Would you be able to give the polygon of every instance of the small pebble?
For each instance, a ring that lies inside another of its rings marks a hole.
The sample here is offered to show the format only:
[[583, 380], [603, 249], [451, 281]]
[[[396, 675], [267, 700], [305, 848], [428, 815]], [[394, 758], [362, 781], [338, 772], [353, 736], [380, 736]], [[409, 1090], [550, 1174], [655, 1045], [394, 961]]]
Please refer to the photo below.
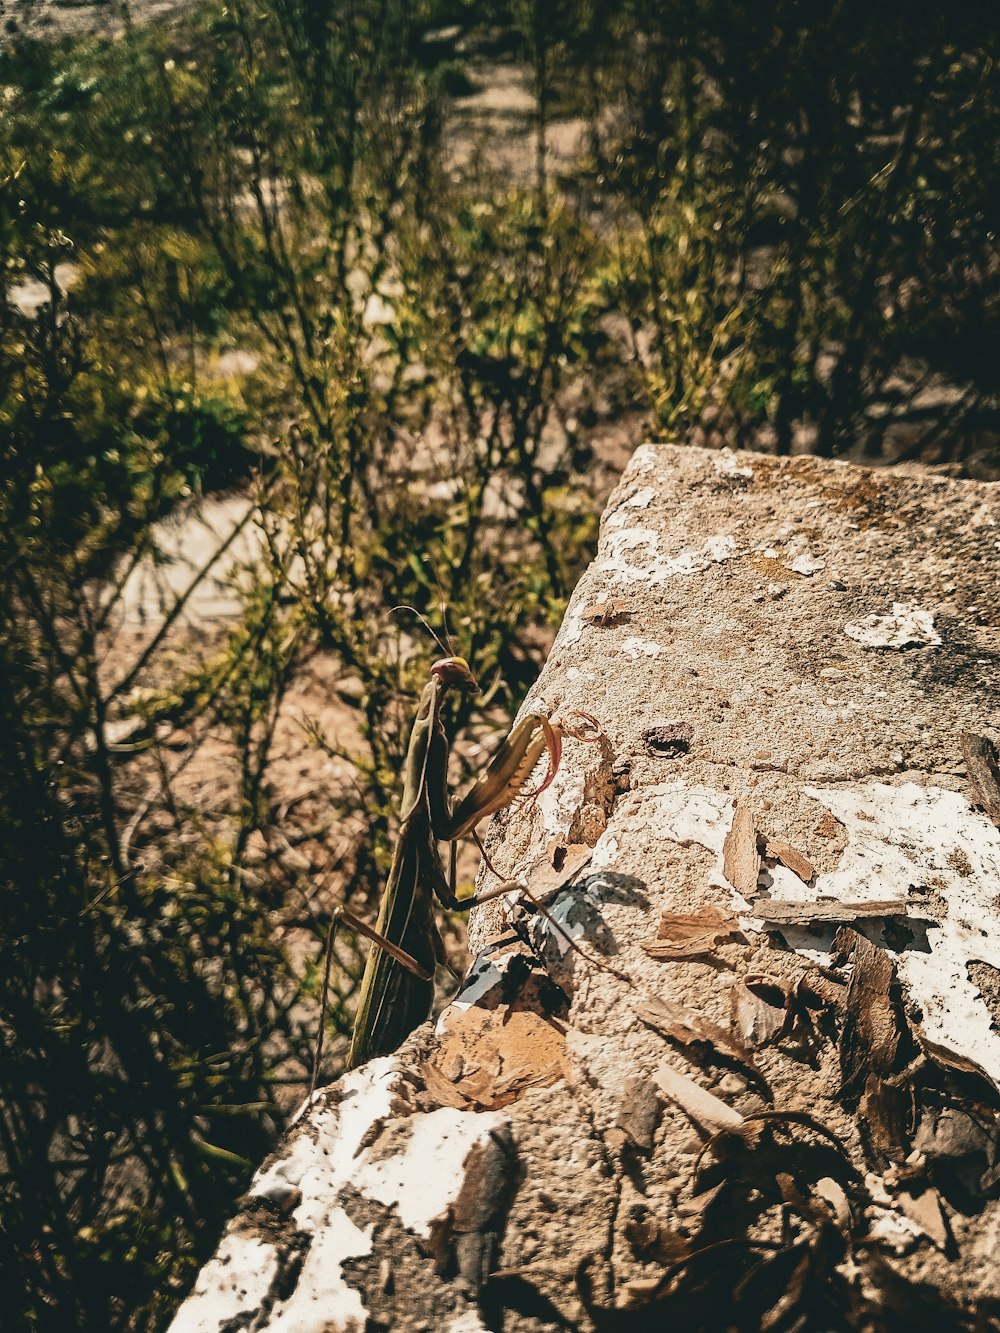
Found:
[[718, 1091], [725, 1094], [739, 1094], [746, 1090], [746, 1081], [732, 1071], [722, 1076], [719, 1080], [717, 1086]]

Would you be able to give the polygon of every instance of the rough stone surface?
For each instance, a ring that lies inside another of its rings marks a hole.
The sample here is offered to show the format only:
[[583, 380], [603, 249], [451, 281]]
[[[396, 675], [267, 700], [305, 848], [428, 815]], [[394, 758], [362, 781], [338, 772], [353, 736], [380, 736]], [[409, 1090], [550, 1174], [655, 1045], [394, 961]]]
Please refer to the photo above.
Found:
[[[531, 1328], [582, 1327], [645, 1328], [636, 1312], [656, 1305], [708, 1238], [713, 1195], [750, 1163], [772, 1167], [743, 1198], [755, 1245], [819, 1247], [817, 1236], [851, 1236], [829, 1271], [860, 1290], [883, 1258], [904, 1278], [928, 1284], [967, 1312], [993, 1294], [1000, 1211], [997, 1201], [1000, 930], [1000, 831], [976, 805], [959, 744], [965, 730], [1000, 740], [1000, 487], [825, 462], [646, 446], [637, 451], [604, 515], [599, 553], [577, 589], [549, 660], [526, 706], [568, 721], [580, 709], [600, 722], [599, 742], [568, 740], [553, 784], [493, 820], [487, 851], [504, 876], [521, 877], [547, 905], [544, 915], [514, 895], [477, 912], [471, 935], [480, 955], [458, 1000], [392, 1057], [325, 1090], [263, 1170], [174, 1329]], [[790, 987], [801, 980], [836, 997], [836, 1024], [815, 1000], [809, 1042], [781, 1038], [734, 1059], [706, 1040], [669, 1039], [635, 1012], [659, 997], [730, 1034], [736, 983]], [[853, 968], [833, 944], [838, 925], [850, 925], [890, 959], [893, 1069], [850, 1098], [837, 1042]], [[710, 908], [730, 922], [693, 957], [653, 958], [645, 950], [664, 912], [696, 915]], [[706, 1133], [764, 1111], [800, 1116], [728, 1156]], [[816, 925], [767, 925], [767, 900], [825, 908]], [[807, 1147], [826, 1164], [795, 1175]], [[697, 1305], [686, 1326], [718, 1327]], [[871, 901], [891, 905], [889, 916], [866, 916]], [[811, 1116], [842, 1148], [801, 1122]], [[701, 1185], [713, 1156], [726, 1166]], [[773, 1137], [779, 1163], [760, 1154]]]

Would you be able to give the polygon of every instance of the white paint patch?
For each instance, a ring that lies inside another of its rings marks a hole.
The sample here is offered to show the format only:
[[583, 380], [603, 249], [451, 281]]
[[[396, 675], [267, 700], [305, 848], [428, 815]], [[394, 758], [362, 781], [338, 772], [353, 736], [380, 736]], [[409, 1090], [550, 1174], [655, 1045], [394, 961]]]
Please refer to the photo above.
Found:
[[639, 446], [634, 452], [626, 470], [625, 477], [630, 479], [634, 475], [643, 475], [655, 470], [659, 453], [657, 446], [648, 443]]
[[893, 603], [892, 614], [888, 616], [871, 615], [857, 622], [844, 625], [844, 633], [868, 648], [900, 649], [912, 646], [940, 645], [941, 639], [935, 629], [933, 615], [911, 603]]
[[[894, 788], [880, 783], [847, 790], [807, 789], [807, 794], [822, 802], [846, 827], [850, 838], [836, 870], [820, 876], [806, 895], [840, 898], [909, 898], [915, 925], [926, 921], [926, 942], [894, 955], [903, 984], [922, 1010], [922, 1030], [931, 1041], [978, 1064], [1000, 1088], [1000, 1034], [993, 1027], [990, 1012], [968, 972], [968, 962], [978, 961], [1000, 969], [1000, 830], [958, 793], [908, 783]], [[941, 921], [930, 919], [922, 905], [921, 887], [932, 889], [947, 901], [947, 916]], [[795, 896], [783, 888], [781, 897]]]
[[[818, 801], [846, 827], [849, 841], [835, 870], [820, 874], [811, 887], [783, 865], [761, 870], [760, 884], [775, 897], [790, 901], [843, 900], [909, 900], [910, 929], [917, 935], [912, 948], [891, 950], [905, 988], [922, 1013], [922, 1030], [933, 1043], [980, 1066], [1000, 1089], [1000, 1039], [980, 990], [969, 977], [969, 962], [981, 962], [1000, 970], [1000, 830], [958, 793], [909, 783], [897, 786], [875, 783], [848, 789], [806, 788], [806, 794]], [[723, 844], [732, 822], [734, 803], [730, 795], [678, 781], [645, 789], [620, 808], [593, 851], [592, 866], [616, 864], [620, 847], [639, 846], [650, 834], [683, 845], [699, 844], [717, 856], [707, 882], [728, 890], [732, 908], [748, 918], [750, 906], [723, 877]], [[790, 944], [809, 957], [824, 958], [836, 929], [825, 931], [786, 928], [782, 932]], [[941, 920], [928, 916], [924, 889], [942, 896], [948, 910]]]
[[659, 554], [659, 534], [654, 530], [642, 528], [625, 528], [617, 531], [606, 532], [602, 540], [595, 572], [606, 574], [612, 582], [661, 584], [678, 575], [689, 575], [707, 570], [713, 563], [722, 563], [735, 557], [737, 550], [736, 539], [726, 533], [708, 537], [700, 548], [669, 557]]
[[591, 858], [591, 864], [594, 870], [614, 865], [618, 859], [619, 851], [619, 843], [617, 838], [609, 827], [600, 837], [594, 847]]
[[450, 1110], [408, 1117], [410, 1134], [402, 1151], [379, 1158], [377, 1141], [363, 1147], [372, 1130], [395, 1116], [394, 1106], [406, 1088], [396, 1059], [386, 1056], [348, 1074], [337, 1084], [338, 1101], [321, 1092], [315, 1099], [302, 1130], [286, 1142], [283, 1155], [255, 1178], [248, 1197], [276, 1198], [298, 1191], [302, 1198], [289, 1220], [312, 1238], [292, 1291], [283, 1297], [276, 1295], [277, 1252], [254, 1236], [229, 1232], [172, 1326], [173, 1333], [217, 1333], [222, 1327], [250, 1326], [265, 1296], [273, 1300], [267, 1320], [267, 1330], [290, 1333], [322, 1328], [332, 1333], [366, 1326], [368, 1318], [358, 1290], [343, 1278], [344, 1262], [372, 1253], [372, 1230], [358, 1227], [338, 1203], [348, 1185], [377, 1204], [395, 1208], [402, 1224], [425, 1237], [435, 1217], [441, 1215], [463, 1187], [465, 1160], [471, 1148], [508, 1122], [502, 1115]]
[[202, 1269], [191, 1295], [178, 1313], [171, 1326], [171, 1333], [217, 1333], [225, 1318], [234, 1310], [259, 1311], [278, 1271], [279, 1257], [276, 1247], [252, 1237], [228, 1235], [221, 1242], [213, 1259]]
[[740, 466], [733, 451], [727, 447], [712, 459], [716, 471], [723, 475], [748, 479], [754, 476], [752, 468], [748, 466]]
[[[724, 841], [732, 823], [735, 802], [731, 796], [706, 787], [689, 785], [679, 779], [673, 782], [655, 785], [633, 795], [628, 804], [620, 803], [608, 828], [594, 847], [591, 863], [594, 868], [615, 864], [619, 860], [619, 847], [640, 846], [650, 834], [683, 846], [699, 845], [715, 853], [716, 861], [709, 875], [709, 884], [734, 892], [722, 873]], [[750, 905], [736, 894], [740, 910], [746, 911]]]
[[[344, 1333], [368, 1326], [368, 1314], [359, 1291], [344, 1280], [342, 1266], [347, 1259], [367, 1256], [372, 1251], [371, 1230], [358, 1228], [341, 1208], [337, 1207], [331, 1197], [327, 1202], [322, 1225], [317, 1228], [291, 1296], [273, 1305], [265, 1326], [269, 1333], [304, 1333], [308, 1330], [329, 1330], [333, 1333]], [[225, 1330], [233, 1326], [228, 1320], [242, 1313], [238, 1307], [228, 1312]]]
[[564, 761], [560, 766], [553, 781], [537, 798], [536, 805], [542, 820], [544, 832], [549, 837], [563, 837], [568, 834], [577, 812], [585, 801], [585, 780], [582, 768], [569, 765]]
[[718, 534], [707, 539], [702, 549], [704, 553], [712, 562], [721, 563], [733, 558], [736, 553], [736, 539], [729, 534]]
[[643, 657], [657, 658], [664, 649], [661, 644], [633, 636], [626, 639], [621, 646], [621, 651], [624, 656], [634, 660]]
[[571, 601], [553, 646], [553, 654], [559, 649], [564, 649], [580, 640], [587, 626], [584, 616], [586, 608], [586, 602], [577, 594]]
[[[441, 1036], [448, 1028], [449, 1014], [453, 1011], [464, 1011], [474, 1007], [493, 1007], [483, 1003], [495, 994], [499, 998], [504, 991], [505, 977], [514, 954], [507, 953], [494, 960], [477, 957], [466, 979], [450, 1003], [442, 1012], [436, 1024], [436, 1032]], [[517, 899], [517, 891], [513, 890], [508, 899], [511, 903]]]
[[620, 503], [618, 509], [631, 508], [639, 509], [648, 507], [651, 501], [656, 498], [657, 492], [653, 486], [645, 486], [636, 490]]
[[367, 1197], [395, 1209], [403, 1225], [417, 1236], [430, 1237], [432, 1221], [442, 1216], [457, 1196], [463, 1180], [462, 1167], [470, 1151], [507, 1123], [506, 1118], [495, 1113], [475, 1113], [444, 1107], [410, 1119], [411, 1133], [404, 1151], [374, 1161], [363, 1153], [358, 1167], [352, 1174], [351, 1183]]
[[[651, 529], [630, 528], [623, 531], [616, 531], [605, 535], [601, 543], [604, 552], [599, 551], [597, 572], [606, 571], [614, 579], [629, 581], [644, 581], [650, 578], [650, 568], [663, 563], [658, 555], [659, 535]], [[625, 558], [630, 553], [636, 555], [641, 563], [635, 564]]]
[[489, 1333], [476, 1311], [470, 1309], [454, 1317], [444, 1329], [444, 1333]]
[[687, 785], [681, 779], [674, 782], [647, 789], [646, 796], [653, 799], [654, 811], [651, 827], [658, 836], [685, 846], [699, 844], [721, 855], [725, 838], [732, 824], [734, 802], [732, 796], [704, 787]]
[[637, 489], [620, 502], [604, 521], [605, 530], [621, 528], [627, 525], [630, 517], [628, 510], [646, 508], [657, 495], [655, 488], [647, 486]]
[[810, 577], [826, 568], [826, 561], [806, 553], [797, 556], [789, 563], [788, 568], [792, 571], [804, 577]]

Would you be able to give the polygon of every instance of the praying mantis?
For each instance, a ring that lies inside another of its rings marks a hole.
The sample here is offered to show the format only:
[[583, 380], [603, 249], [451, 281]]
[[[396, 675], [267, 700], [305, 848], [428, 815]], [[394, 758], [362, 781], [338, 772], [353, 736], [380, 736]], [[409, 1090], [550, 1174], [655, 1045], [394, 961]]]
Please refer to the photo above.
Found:
[[[488, 765], [462, 798], [454, 804], [447, 790], [449, 746], [442, 721], [442, 705], [450, 689], [478, 692], [479, 687], [465, 658], [451, 655], [434, 662], [417, 708], [404, 767], [399, 834], [377, 920], [372, 928], [343, 906], [336, 910], [327, 958], [327, 981], [335, 926], [342, 920], [371, 941], [346, 1067], [352, 1069], [374, 1057], [392, 1053], [429, 1014], [433, 998], [435, 965], [446, 962], [443, 944], [435, 919], [435, 897], [446, 909], [466, 911], [514, 885], [459, 899], [442, 865], [437, 845], [440, 840], [453, 844], [486, 817], [510, 804], [522, 791], [543, 753], [548, 752], [548, 773], [530, 795], [537, 795], [552, 781], [559, 764], [564, 733], [586, 739], [581, 730], [538, 713], [529, 713], [514, 726]], [[322, 1013], [313, 1076], [314, 1088], [319, 1067], [324, 1018]]]

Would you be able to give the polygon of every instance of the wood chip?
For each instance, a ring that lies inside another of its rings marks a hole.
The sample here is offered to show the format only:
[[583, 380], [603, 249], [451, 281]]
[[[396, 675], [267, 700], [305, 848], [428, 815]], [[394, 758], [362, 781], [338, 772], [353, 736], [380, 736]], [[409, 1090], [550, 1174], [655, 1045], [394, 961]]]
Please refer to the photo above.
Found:
[[831, 1177], [825, 1176], [817, 1180], [813, 1188], [815, 1195], [822, 1199], [828, 1204], [841, 1231], [847, 1233], [851, 1223], [851, 1211], [848, 1196], [840, 1183]]
[[733, 1026], [743, 1040], [753, 1047], [767, 1046], [777, 1040], [786, 1026], [786, 1013], [785, 1006], [790, 988], [779, 983], [761, 981], [751, 984], [745, 979], [740, 979], [733, 986], [731, 992], [731, 1010]]
[[768, 922], [780, 925], [804, 925], [827, 922], [847, 922], [864, 918], [906, 916], [910, 905], [908, 900], [872, 900], [842, 901], [823, 898], [812, 901], [797, 901], [776, 899], [759, 896], [751, 900], [751, 910], [755, 916]]
[[532, 867], [526, 879], [532, 894], [536, 897], [544, 900], [551, 897], [568, 885], [591, 860], [593, 848], [584, 843], [568, 844], [557, 838], [548, 845], [544, 858]]
[[429, 1247], [438, 1275], [456, 1273], [456, 1283], [472, 1294], [481, 1290], [493, 1266], [498, 1240], [519, 1179], [517, 1152], [509, 1126], [500, 1126], [471, 1148], [462, 1164], [461, 1183], [457, 1194], [446, 1210], [430, 1223]]
[[647, 1154], [652, 1151], [653, 1143], [663, 1104], [659, 1091], [648, 1079], [632, 1075], [625, 1082], [623, 1100], [615, 1122], [615, 1128], [621, 1131], [623, 1140], [638, 1151]]
[[864, 1080], [871, 1071], [885, 1078], [893, 1073], [900, 1040], [900, 1021], [896, 1004], [891, 994], [895, 981], [895, 967], [886, 952], [858, 933], [846, 928], [838, 932], [836, 946], [851, 956], [854, 965], [847, 996], [844, 1028], [840, 1048], [842, 1080], [841, 1092], [849, 1096], [859, 1094]]
[[777, 861], [790, 870], [806, 883], [810, 883], [814, 880], [816, 873], [815, 869], [806, 857], [789, 844], [781, 840], [766, 839], [763, 854], [765, 858]]
[[940, 1045], [927, 1037], [921, 1029], [917, 1027], [915, 1034], [918, 1043], [925, 1055], [930, 1059], [939, 1064], [962, 1073], [976, 1075], [992, 1087], [997, 1085], [983, 1067], [970, 1058]]
[[839, 951], [852, 957], [854, 966], [849, 986], [840, 1044], [841, 1096], [860, 1098], [860, 1115], [866, 1122], [874, 1147], [889, 1152], [901, 1149], [906, 1141], [906, 1093], [887, 1082], [895, 1071], [901, 1038], [906, 1029], [895, 998], [896, 980], [894, 964], [884, 951], [850, 928], [845, 927], [837, 932], [836, 944]]
[[931, 1185], [924, 1188], [914, 1187], [901, 1189], [895, 1200], [897, 1208], [908, 1218], [917, 1225], [939, 1250], [946, 1253], [952, 1244], [952, 1234], [938, 1192]]
[[677, 1071], [668, 1060], [663, 1060], [653, 1075], [655, 1083], [668, 1098], [680, 1107], [696, 1126], [711, 1135], [725, 1130], [734, 1131], [743, 1125], [744, 1117], [709, 1091]]
[[[494, 1009], [451, 1005], [442, 1013], [438, 1051], [434, 1063], [440, 1076], [451, 1083], [454, 1094], [479, 1109], [498, 1109], [511, 1103], [529, 1088], [552, 1085], [562, 1077], [566, 1034], [536, 1012], [503, 1004]], [[427, 1089], [445, 1105], [453, 1105], [433, 1070]]]
[[642, 1021], [663, 1035], [686, 1046], [695, 1044], [707, 1046], [718, 1054], [734, 1061], [758, 1080], [760, 1075], [751, 1052], [728, 1031], [715, 1022], [677, 1003], [654, 996], [646, 996], [644, 1003], [635, 1006], [635, 1012]]
[[603, 627], [618, 619], [626, 617], [631, 612], [631, 604], [625, 601], [613, 599], [609, 599], [589, 606], [583, 611], [582, 618], [586, 623], [596, 626]]
[[978, 803], [992, 821], [1000, 828], [1000, 768], [995, 747], [990, 740], [971, 732], [962, 732], [960, 740], [961, 749], [966, 762], [968, 776]]
[[735, 889], [746, 898], [752, 897], [757, 891], [760, 868], [760, 857], [758, 849], [758, 836], [749, 807], [742, 803], [737, 803], [734, 813], [732, 825], [726, 837], [723, 848], [724, 872], [726, 878]]
[[663, 912], [659, 923], [657, 940], [644, 942], [642, 947], [651, 957], [662, 960], [675, 960], [690, 959], [712, 953], [717, 945], [725, 942], [743, 939], [735, 916], [712, 905], [707, 905], [692, 913]]
[[469, 1099], [460, 1092], [456, 1086], [433, 1061], [425, 1061], [419, 1068], [426, 1090], [438, 1105], [464, 1110], [472, 1105]]

